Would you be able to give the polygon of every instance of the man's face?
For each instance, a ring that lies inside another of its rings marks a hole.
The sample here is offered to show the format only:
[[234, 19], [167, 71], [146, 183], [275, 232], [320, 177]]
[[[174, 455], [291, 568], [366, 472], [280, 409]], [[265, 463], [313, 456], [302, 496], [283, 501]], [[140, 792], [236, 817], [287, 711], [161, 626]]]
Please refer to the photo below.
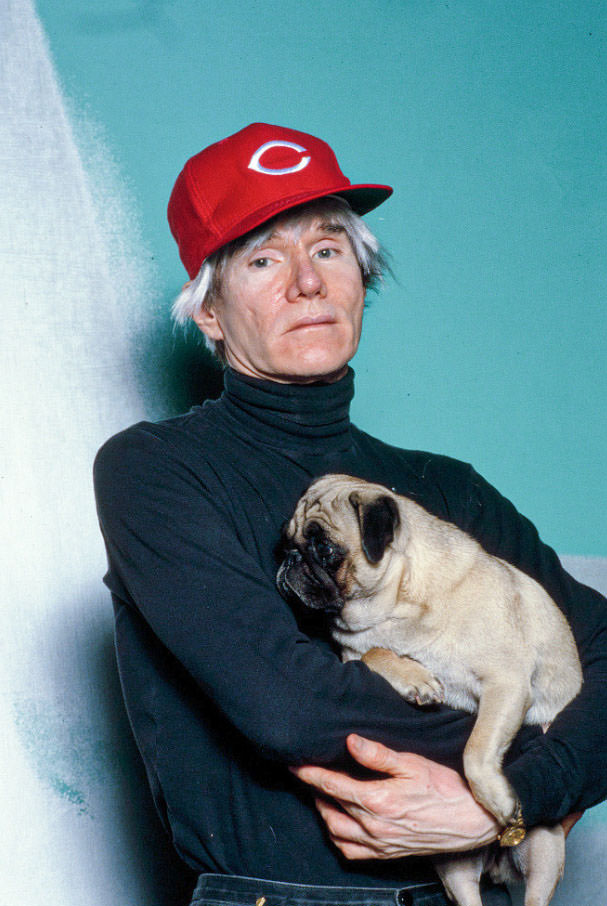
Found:
[[221, 291], [211, 310], [202, 312], [194, 318], [200, 329], [215, 341], [223, 341], [228, 364], [238, 371], [251, 376], [288, 383], [308, 383], [319, 380], [332, 381], [341, 377], [357, 348], [360, 336], [365, 293], [359, 265], [344, 229], [318, 218], [277, 227], [268, 240], [254, 250], [236, 253], [228, 262], [221, 280]]

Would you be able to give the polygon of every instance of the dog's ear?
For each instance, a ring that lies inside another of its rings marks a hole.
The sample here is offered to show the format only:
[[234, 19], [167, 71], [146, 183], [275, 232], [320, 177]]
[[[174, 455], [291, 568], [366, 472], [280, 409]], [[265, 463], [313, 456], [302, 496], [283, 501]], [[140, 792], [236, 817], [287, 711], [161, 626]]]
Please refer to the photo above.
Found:
[[400, 522], [398, 508], [393, 498], [387, 495], [381, 495], [372, 500], [364, 500], [358, 492], [354, 491], [349, 495], [349, 501], [357, 513], [359, 524], [363, 551], [368, 560], [376, 565], [382, 558], [386, 548], [394, 538], [394, 533]]

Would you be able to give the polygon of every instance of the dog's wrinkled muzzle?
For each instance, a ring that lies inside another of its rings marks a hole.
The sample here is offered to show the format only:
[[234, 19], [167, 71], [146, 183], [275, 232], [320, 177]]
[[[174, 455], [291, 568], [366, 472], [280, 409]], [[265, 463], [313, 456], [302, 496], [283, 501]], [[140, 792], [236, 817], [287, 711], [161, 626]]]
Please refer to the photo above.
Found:
[[286, 554], [277, 574], [277, 586], [282, 595], [287, 598], [294, 596], [307, 607], [317, 610], [322, 610], [328, 613], [337, 613], [343, 608], [343, 601], [337, 585], [333, 578], [316, 564], [309, 564], [298, 549], [290, 549]]

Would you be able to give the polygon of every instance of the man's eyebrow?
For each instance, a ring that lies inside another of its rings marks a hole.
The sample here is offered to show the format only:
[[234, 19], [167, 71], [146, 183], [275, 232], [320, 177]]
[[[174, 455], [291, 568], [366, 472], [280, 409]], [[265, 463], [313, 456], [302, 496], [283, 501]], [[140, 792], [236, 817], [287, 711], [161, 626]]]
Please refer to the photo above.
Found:
[[[284, 242], [284, 236], [279, 226], [268, 234], [263, 235], [253, 242], [251, 246], [245, 247], [245, 253], [255, 251], [270, 242], [276, 241], [280, 242]], [[325, 220], [317, 222], [316, 227], [318, 231], [323, 233], [346, 234], [347, 232], [344, 226], [333, 220]]]
[[338, 223], [334, 221], [323, 221], [319, 224], [319, 228], [323, 231], [334, 233], [346, 233], [345, 227]]

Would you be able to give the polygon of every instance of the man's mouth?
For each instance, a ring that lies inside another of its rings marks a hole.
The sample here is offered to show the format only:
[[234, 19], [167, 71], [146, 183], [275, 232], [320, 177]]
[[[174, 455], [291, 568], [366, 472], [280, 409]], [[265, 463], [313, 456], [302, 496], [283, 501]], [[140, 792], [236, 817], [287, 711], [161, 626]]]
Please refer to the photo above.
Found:
[[312, 316], [302, 318], [297, 321], [286, 331], [289, 332], [301, 329], [319, 327], [334, 324], [335, 320], [332, 316], [325, 314], [324, 315]]

